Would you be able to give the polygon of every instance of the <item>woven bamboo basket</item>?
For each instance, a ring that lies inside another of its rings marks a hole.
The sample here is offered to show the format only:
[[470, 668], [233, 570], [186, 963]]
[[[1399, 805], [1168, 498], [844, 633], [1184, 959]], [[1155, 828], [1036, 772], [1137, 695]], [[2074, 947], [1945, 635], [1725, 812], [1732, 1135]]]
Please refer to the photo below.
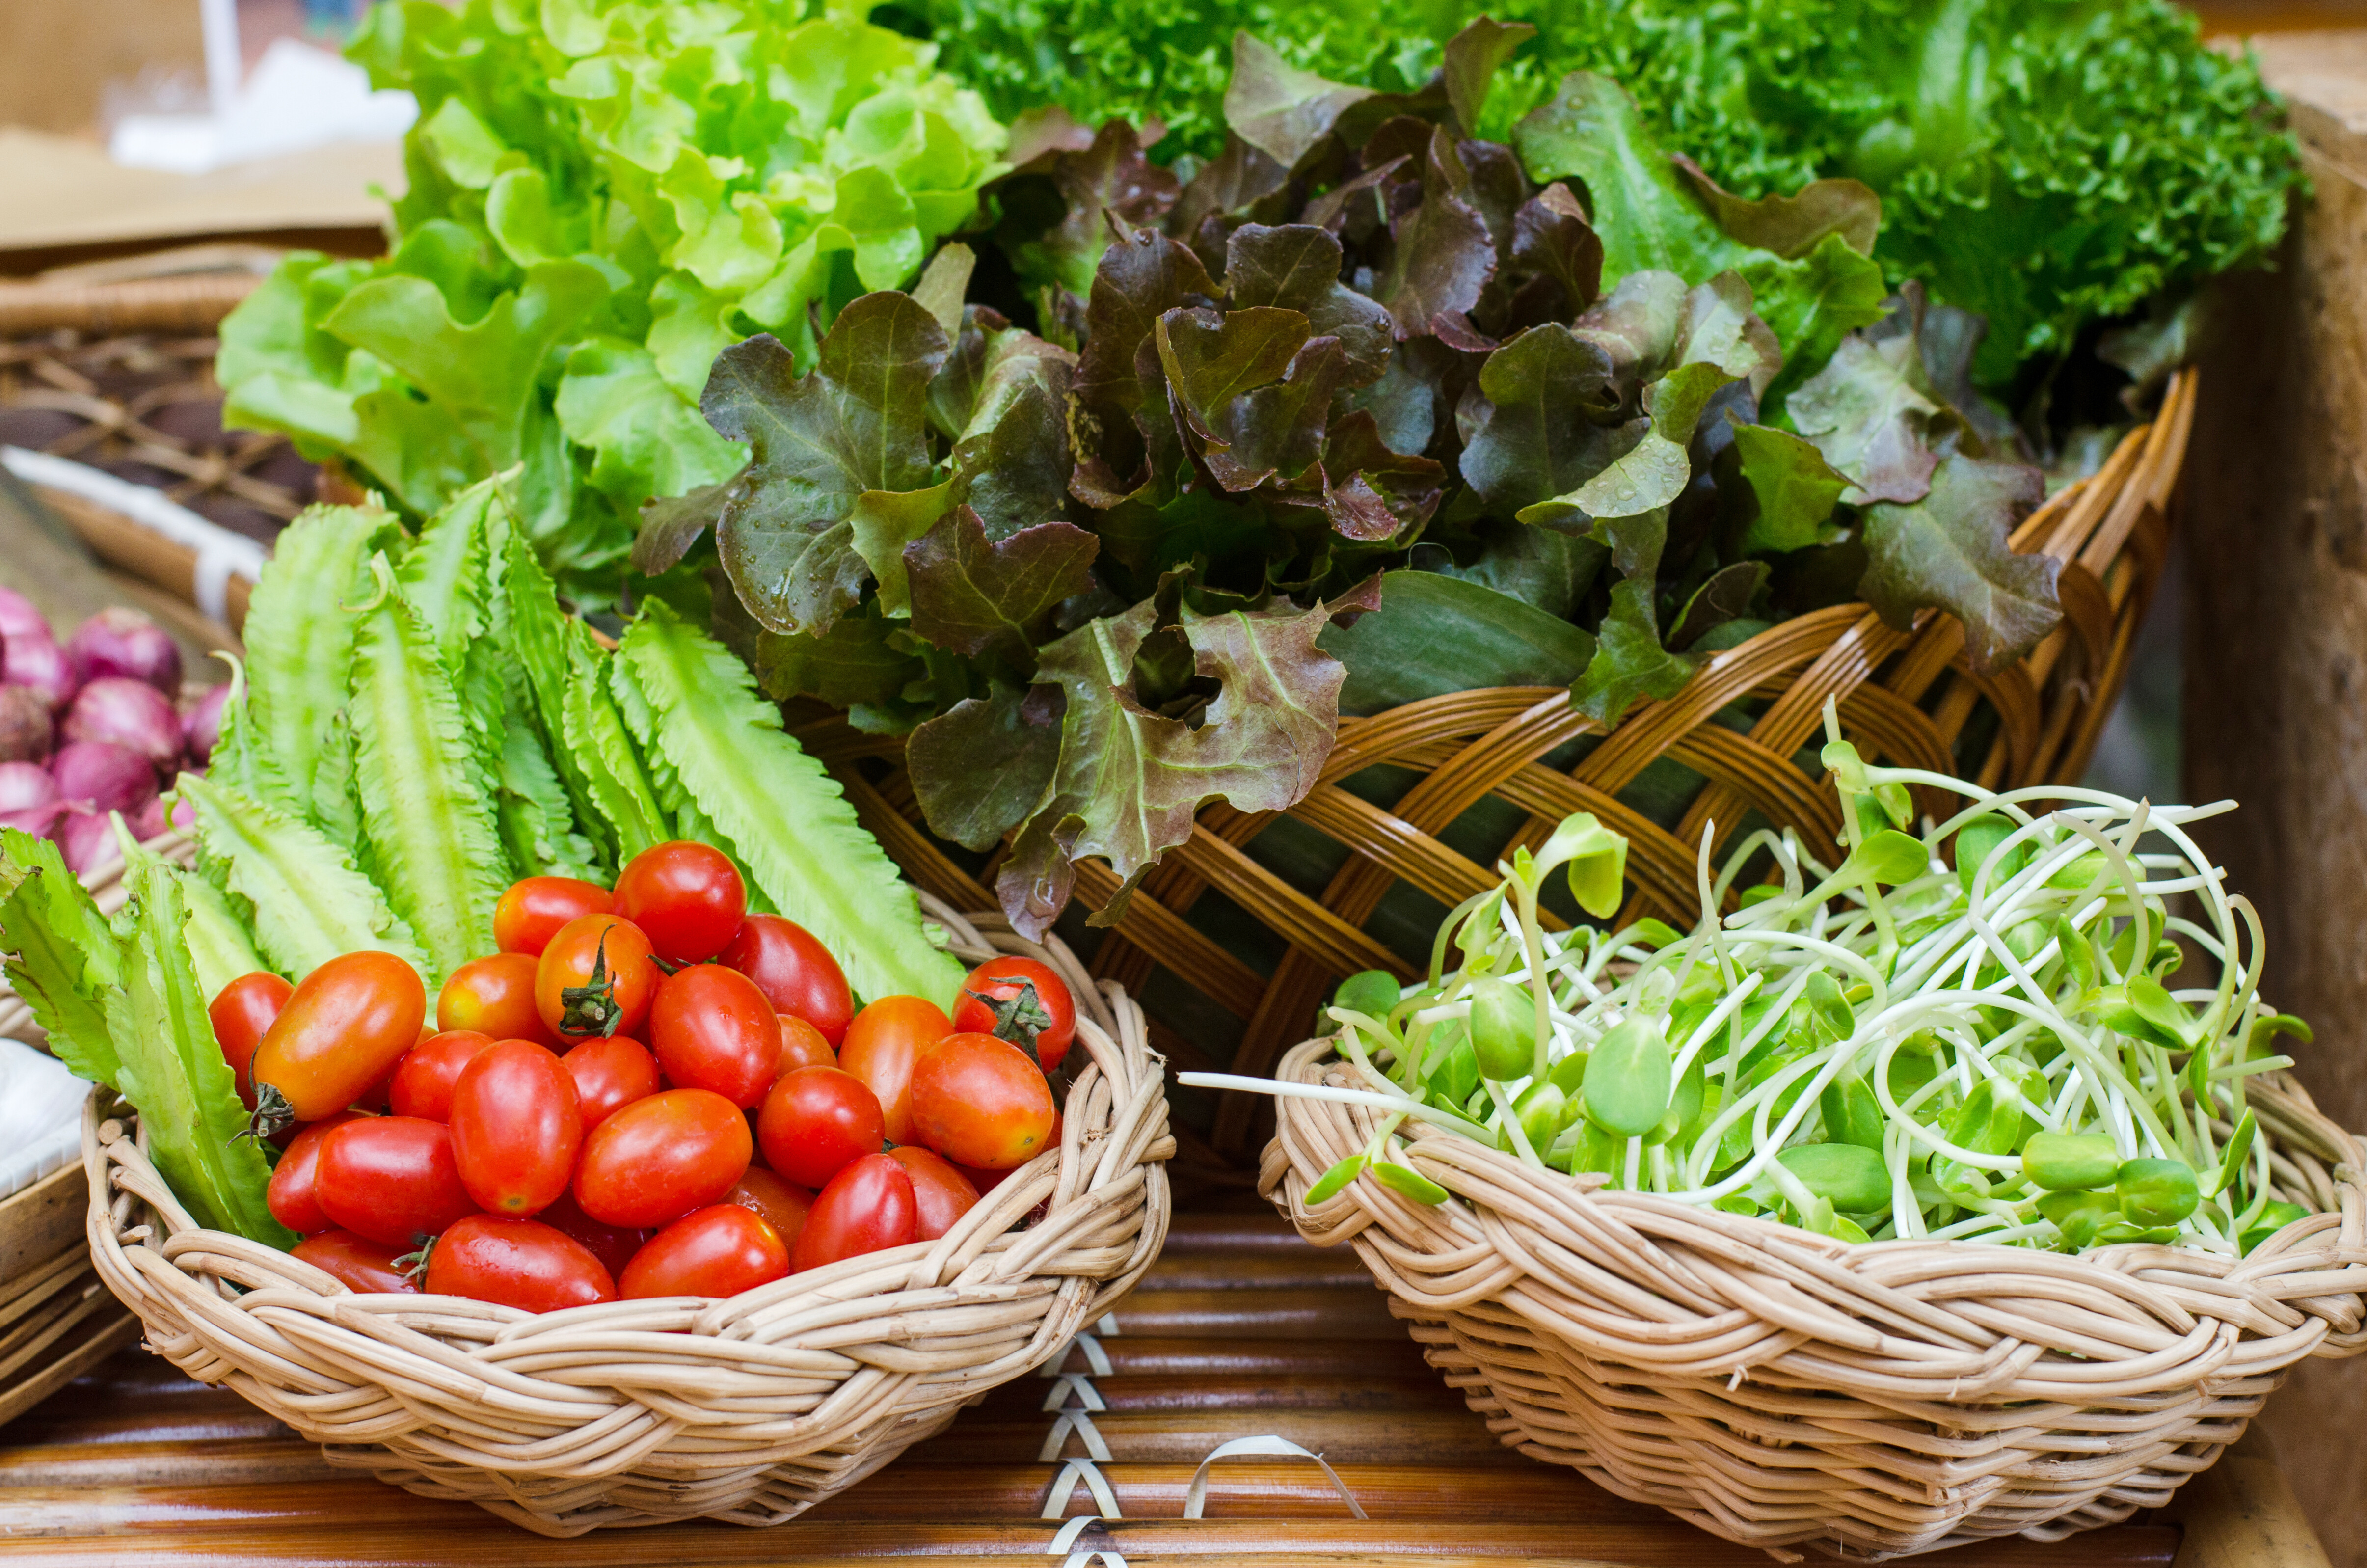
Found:
[[[2010, 1534], [2054, 1540], [2157, 1505], [2235, 1440], [2294, 1362], [2367, 1348], [2367, 1147], [2323, 1116], [2289, 1074], [2272, 1074], [2248, 1090], [2279, 1187], [2324, 1211], [2286, 1227], [2241, 1261], [2164, 1246], [2125, 1244], [2075, 1256], [1992, 1244], [1920, 1241], [1852, 1244], [1647, 1194], [1598, 1190], [1603, 1177], [1543, 1172], [1452, 1133], [1409, 1123], [1408, 1161], [1454, 1195], [1432, 1209], [1362, 1179], [1311, 1210], [1303, 1195], [1338, 1160], [1365, 1147], [1377, 1119], [1366, 1107], [1286, 1099], [1260, 1171], [1260, 1188], [1318, 1245], [1351, 1242], [1435, 1365], [1509, 1445], [1733, 1540], [1776, 1551], [1803, 1543], [1840, 1556], [1885, 1558]], [[1289, 1051], [1276, 1075], [1286, 1082], [1351, 1084], [1328, 1039]]]
[[[2064, 622], [2022, 662], [1986, 676], [1970, 670], [1955, 618], [1927, 611], [1908, 631], [1891, 629], [1863, 604], [1844, 604], [1789, 620], [1712, 658], [1675, 699], [1637, 702], [1610, 733], [1575, 710], [1561, 687], [1507, 687], [1449, 693], [1368, 717], [1344, 717], [1316, 788], [1286, 814], [1346, 853], [1327, 886], [1296, 887], [1250, 852], [1274, 817], [1213, 804], [1200, 811], [1193, 836], [1150, 872], [1092, 957], [1092, 970], [1143, 994], [1155, 969], [1165, 969], [1233, 1019], [1230, 1071], [1257, 1076], [1311, 1028], [1318, 1004], [1345, 974], [1376, 967], [1410, 979], [1412, 964], [1365, 929], [1383, 897], [1402, 881], [1448, 907], [1496, 883], [1493, 853], [1474, 858], [1445, 842], [1457, 820], [1490, 795], [1527, 814], [1517, 837], [1535, 845], [1563, 815], [1587, 810], [1629, 838], [1637, 914], [1680, 914], [1693, 907], [1695, 859], [1705, 824], [1723, 844], [1751, 816], [1829, 844], [1840, 825], [1813, 748], [1827, 699], [1837, 699], [1842, 728], [1868, 757], [1966, 776], [1999, 789], [2078, 778], [2127, 673], [2132, 646], [2165, 564], [2169, 510], [2193, 420], [2197, 379], [2189, 369], [2174, 376], [2156, 420], [2129, 433], [2096, 475], [2059, 491], [2016, 528], [2013, 548], [2058, 559]], [[919, 885], [962, 907], [991, 907], [991, 866], [977, 876], [925, 831], [894, 737], [864, 735], [832, 716], [798, 726], [801, 740], [832, 767], [863, 818]], [[1680, 821], [1664, 826], [1623, 800], [1644, 770], [1666, 760], [1697, 780]], [[1263, 1109], [1254, 1096], [1224, 1096], [1211, 1137], [1218, 1157], [1247, 1165]], [[1193, 913], [1211, 894], [1263, 936], [1253, 947], [1220, 942]], [[1342, 786], [1354, 776], [1383, 766], [1409, 770], [1420, 778], [1388, 806]], [[1168, 1049], [1213, 1066], [1226, 1045], [1154, 1010]], [[1079, 867], [1078, 901], [1098, 910], [1117, 892], [1120, 879], [1098, 860]], [[1584, 736], [1600, 738], [1568, 772], [1541, 759]]]
[[463, 1499], [547, 1537], [704, 1516], [752, 1527], [780, 1523], [856, 1482], [945, 1426], [962, 1404], [1048, 1359], [1129, 1290], [1161, 1248], [1171, 1215], [1163, 1073], [1138, 1009], [1115, 983], [1095, 987], [1066, 948], [1026, 943], [991, 915], [964, 917], [925, 900], [966, 960], [1025, 952], [1070, 976], [1080, 1006], [1076, 1045], [1089, 1058], [1066, 1096], [1061, 1142], [997, 1186], [945, 1236], [810, 1270], [727, 1300], [626, 1301], [538, 1315], [456, 1297], [357, 1293], [277, 1249], [195, 1224], [148, 1160], [140, 1139], [95, 1090], [85, 1108], [83, 1146], [92, 1195], [86, 1232], [100, 1277], [145, 1324], [147, 1344], [198, 1381], [229, 1386], [323, 1448], [326, 1460], [429, 1497]]

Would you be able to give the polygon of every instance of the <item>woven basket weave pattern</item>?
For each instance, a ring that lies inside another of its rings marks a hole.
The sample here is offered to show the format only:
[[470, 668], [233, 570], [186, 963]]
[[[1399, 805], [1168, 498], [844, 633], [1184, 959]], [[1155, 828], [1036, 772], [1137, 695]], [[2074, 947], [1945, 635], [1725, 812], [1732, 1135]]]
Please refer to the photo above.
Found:
[[[1750, 812], [1812, 843], [1831, 843], [1840, 823], [1815, 761], [1799, 757], [1833, 698], [1844, 729], [1871, 758], [1970, 776], [1993, 788], [2078, 778], [2120, 688], [2168, 549], [2167, 514], [2195, 411], [2196, 377], [2187, 370], [2173, 378], [2157, 419], [2128, 434], [2096, 476], [2059, 492], [2016, 528], [2014, 549], [2057, 559], [2064, 623], [2022, 661], [1989, 676], [1972, 672], [1955, 618], [1926, 611], [1908, 631], [1888, 627], [1864, 605], [1841, 605], [1791, 619], [1713, 657], [1675, 699], [1640, 702], [1568, 773], [1541, 759], [1599, 727], [1575, 710], [1561, 687], [1479, 689], [1432, 698], [1371, 717], [1344, 717], [1316, 788], [1287, 814], [1347, 849], [1346, 862], [1319, 896], [1292, 886], [1242, 848], [1274, 819], [1214, 803], [1200, 810], [1193, 836], [1148, 874], [1093, 960], [1093, 971], [1140, 993], [1154, 966], [1167, 968], [1245, 1024], [1232, 1070], [1260, 1074], [1310, 1028], [1318, 1003], [1341, 976], [1373, 967], [1410, 977], [1406, 960], [1363, 928], [1385, 894], [1401, 880], [1449, 906], [1498, 881], [1489, 866], [1449, 846], [1440, 835], [1469, 808], [1491, 794], [1529, 813], [1522, 836], [1534, 845], [1565, 814], [1588, 810], [1629, 838], [1636, 915], [1687, 915], [1696, 903], [1694, 866], [1705, 824], [1727, 842]], [[928, 835], [900, 763], [900, 740], [858, 733], [834, 717], [799, 727], [800, 739], [832, 767], [865, 821], [918, 884], [965, 908], [991, 905], [991, 892]], [[1212, 891], [1238, 905], [1272, 934], [1269, 974], [1217, 943], [1186, 917]], [[1666, 829], [1621, 800], [1646, 768], [1665, 756], [1701, 779], [1679, 824]], [[1350, 777], [1386, 764], [1424, 776], [1386, 809], [1342, 786]], [[1214, 1139], [1222, 1153], [1247, 1157], [1257, 1101], [1225, 1096]], [[1098, 910], [1120, 886], [1105, 862], [1079, 866], [1078, 899]], [[1746, 713], [1747, 729], [1721, 721]]]
[[701, 1516], [758, 1526], [787, 1520], [943, 1428], [963, 1403], [1043, 1363], [1128, 1290], [1159, 1253], [1170, 1219], [1162, 1062], [1150, 1051], [1141, 1013], [1115, 984], [1095, 988], [1066, 949], [1025, 943], [988, 915], [967, 919], [932, 905], [965, 960], [1016, 951], [1048, 961], [1070, 979], [1079, 1003], [1076, 1049], [1090, 1058], [1069, 1090], [1060, 1144], [1002, 1181], [944, 1236], [813, 1269], [728, 1300], [620, 1301], [539, 1315], [448, 1296], [357, 1295], [289, 1254], [194, 1223], [119, 1122], [104, 1120], [99, 1090], [85, 1109], [84, 1153], [94, 1197], [87, 1227], [93, 1256], [105, 1281], [146, 1324], [148, 1344], [195, 1380], [228, 1385], [323, 1448], [326, 1458], [424, 1495], [467, 1500], [546, 1536]]
[[[1313, 1210], [1303, 1196], [1333, 1163], [1365, 1147], [1380, 1113], [1361, 1106], [1285, 1099], [1260, 1172], [1260, 1188], [1319, 1245], [1351, 1241], [1433, 1362], [1506, 1441], [1532, 1458], [1572, 1466], [1619, 1495], [1664, 1506], [1716, 1534], [1761, 1548], [1805, 1544], [1855, 1557], [1912, 1552], [2012, 1533], [2052, 1540], [2156, 1506], [2235, 1439], [2293, 1362], [2367, 1348], [2367, 1184], [2361, 1143], [2320, 1114], [2299, 1086], [2261, 1075], [2249, 1090], [2278, 1185], [2323, 1211], [2284, 1229], [2242, 1261], [2156, 1245], [2116, 1245], [2078, 1257], [1993, 1244], [1912, 1241], [1857, 1244], [1525, 1166], [1512, 1157], [1436, 1129], [1412, 1132], [1407, 1160], [1455, 1196], [1431, 1209], [1362, 1179]], [[1291, 1051], [1276, 1075], [1287, 1082], [1351, 1084], [1326, 1040]]]

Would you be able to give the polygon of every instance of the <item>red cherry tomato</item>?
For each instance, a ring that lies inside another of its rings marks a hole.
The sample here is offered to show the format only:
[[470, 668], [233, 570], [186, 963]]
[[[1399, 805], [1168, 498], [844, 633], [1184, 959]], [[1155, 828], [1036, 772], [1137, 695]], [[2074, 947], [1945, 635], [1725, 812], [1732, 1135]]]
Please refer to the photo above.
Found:
[[583, 915], [611, 912], [614, 904], [610, 892], [595, 883], [579, 879], [552, 876], [527, 877], [512, 884], [497, 902], [493, 918], [496, 946], [502, 953], [539, 956], [557, 931]]
[[571, 1193], [562, 1193], [551, 1205], [534, 1217], [538, 1222], [550, 1226], [582, 1244], [596, 1256], [613, 1278], [617, 1277], [651, 1233], [645, 1229], [608, 1225], [584, 1213]]
[[767, 1222], [786, 1245], [793, 1245], [810, 1209], [814, 1196], [810, 1191], [761, 1166], [752, 1165], [723, 1200], [749, 1209]]
[[1044, 1151], [1055, 1122], [1056, 1109], [1044, 1074], [1018, 1048], [991, 1035], [967, 1033], [951, 1036], [923, 1059], [912, 1075], [912, 1127], [917, 1139], [957, 1163], [990, 1169], [1013, 1168]]
[[790, 1014], [776, 1014], [780, 1026], [781, 1051], [776, 1078], [804, 1066], [838, 1066], [837, 1053], [816, 1028], [806, 1020]]
[[650, 1051], [636, 1040], [620, 1036], [592, 1039], [569, 1048], [561, 1059], [574, 1079], [579, 1107], [586, 1134], [624, 1105], [657, 1093], [662, 1086], [658, 1068]]
[[502, 952], [464, 964], [447, 980], [436, 1002], [436, 1026], [443, 1032], [473, 1031], [495, 1040], [523, 1039], [555, 1047], [560, 1038], [545, 1025], [534, 999], [538, 960], [531, 955]]
[[712, 1091], [677, 1088], [638, 1100], [611, 1114], [585, 1140], [572, 1190], [586, 1214], [613, 1226], [659, 1227], [721, 1199], [746, 1172], [753, 1150], [747, 1121], [737, 1107]]
[[649, 1040], [661, 1069], [674, 1085], [711, 1089], [746, 1109], [759, 1105], [777, 1075], [783, 1042], [777, 1016], [761, 992], [744, 975], [712, 963], [689, 966], [660, 981], [648, 1020]]
[[398, 1259], [411, 1250], [408, 1244], [391, 1244], [372, 1241], [344, 1230], [332, 1230], [307, 1238], [292, 1249], [290, 1255], [324, 1271], [355, 1291], [364, 1293], [418, 1293], [419, 1286]]
[[425, 1009], [425, 992], [417, 973], [403, 959], [367, 949], [326, 960], [298, 984], [259, 1043], [253, 1060], [258, 1125], [273, 1129], [290, 1120], [313, 1121], [346, 1108], [389, 1072], [417, 1040]]
[[819, 1193], [791, 1255], [790, 1268], [798, 1273], [861, 1255], [908, 1244], [917, 1237], [917, 1216], [913, 1185], [903, 1165], [886, 1153], [870, 1153], [842, 1169]]
[[[658, 977], [648, 937], [636, 926], [614, 915], [592, 915], [571, 923], [553, 937], [538, 961], [533, 997], [543, 1024], [565, 1040], [619, 1034], [639, 1036]], [[597, 985], [591, 979], [596, 963], [602, 973]], [[566, 994], [570, 990], [579, 993], [572, 1002]]]
[[407, 1053], [399, 1063], [390, 1088], [390, 1105], [394, 1114], [448, 1121], [454, 1084], [470, 1062], [496, 1043], [492, 1037], [474, 1030], [454, 1030], [436, 1034]]
[[781, 1077], [767, 1095], [758, 1119], [758, 1136], [769, 1168], [790, 1180], [810, 1187], [820, 1187], [851, 1162], [881, 1149], [884, 1119], [877, 1098], [860, 1080], [837, 1068], [803, 1068]]
[[909, 1137], [912, 1082], [916, 1061], [953, 1032], [953, 1026], [941, 1009], [921, 997], [890, 995], [869, 1004], [853, 1020], [839, 1049], [839, 1066], [870, 1086], [882, 1107], [886, 1138], [892, 1142], [904, 1142]]
[[[1059, 974], [1048, 965], [1024, 957], [1002, 957], [977, 967], [965, 982], [952, 1018], [955, 1031], [994, 1034], [1031, 1049], [1047, 1074], [1059, 1067], [1074, 1038], [1075, 1010], [1072, 994]], [[997, 1029], [998, 1013], [1008, 1006], [1013, 1012], [1009, 1028]]]
[[264, 1036], [294, 991], [293, 985], [280, 975], [261, 971], [238, 977], [221, 989], [208, 1007], [213, 1033], [228, 1064], [234, 1070], [237, 1092], [243, 1103], [252, 1111], [255, 1103], [251, 1074], [252, 1058]]
[[425, 1283], [428, 1295], [455, 1295], [538, 1312], [617, 1300], [614, 1278], [589, 1249], [554, 1228], [531, 1220], [473, 1213], [453, 1222], [432, 1244]]
[[981, 1197], [991, 1192], [1010, 1177], [1018, 1167], [997, 1170], [988, 1170], [947, 1161], [968, 1181]]
[[751, 915], [719, 959], [725, 966], [747, 975], [764, 991], [776, 1011], [798, 1017], [812, 1025], [833, 1050], [841, 1043], [855, 1011], [851, 993], [839, 964], [819, 940], [797, 924], [776, 915]]
[[503, 1041], [476, 1057], [460, 1074], [452, 1095], [450, 1121], [455, 1154], [464, 1185], [480, 1208], [505, 1218], [531, 1218], [567, 1189], [583, 1134], [574, 1078], [553, 1052], [529, 1040]]
[[932, 1151], [913, 1145], [900, 1145], [888, 1153], [903, 1167], [913, 1187], [916, 1209], [916, 1240], [930, 1241], [941, 1237], [980, 1200], [980, 1189], [950, 1163]]
[[746, 910], [746, 888], [739, 870], [728, 856], [706, 844], [675, 840], [652, 846], [634, 858], [620, 873], [616, 885], [614, 910], [646, 932], [657, 955], [672, 962], [704, 962], [724, 950], [740, 930]]
[[266, 1203], [276, 1220], [301, 1235], [310, 1236], [332, 1231], [336, 1227], [319, 1207], [315, 1188], [318, 1152], [323, 1141], [333, 1129], [359, 1119], [349, 1113], [341, 1113], [307, 1126], [296, 1134], [273, 1169], [266, 1190]]
[[629, 1264], [619, 1281], [620, 1295], [627, 1300], [680, 1296], [727, 1298], [783, 1277], [789, 1271], [787, 1248], [774, 1228], [753, 1210], [728, 1202], [704, 1208], [673, 1223], [650, 1240]]
[[476, 1208], [460, 1178], [449, 1130], [444, 1124], [413, 1118], [364, 1116], [333, 1130], [322, 1143], [316, 1157], [314, 1192], [322, 1210], [337, 1225], [373, 1241], [392, 1244], [412, 1244], [437, 1233]]

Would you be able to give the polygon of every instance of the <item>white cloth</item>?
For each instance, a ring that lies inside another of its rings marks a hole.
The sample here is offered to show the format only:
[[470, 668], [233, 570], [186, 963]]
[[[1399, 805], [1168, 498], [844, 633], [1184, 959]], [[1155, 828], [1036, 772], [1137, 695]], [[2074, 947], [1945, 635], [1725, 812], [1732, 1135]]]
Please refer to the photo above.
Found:
[[80, 1157], [81, 1110], [89, 1087], [53, 1057], [14, 1039], [0, 1038], [0, 1198], [15, 1194]]
[[276, 39], [226, 110], [206, 115], [131, 115], [119, 121], [110, 138], [108, 154], [119, 165], [189, 175], [335, 143], [392, 142], [402, 136], [418, 115], [415, 98], [404, 91], [372, 91], [364, 69], [296, 40]]

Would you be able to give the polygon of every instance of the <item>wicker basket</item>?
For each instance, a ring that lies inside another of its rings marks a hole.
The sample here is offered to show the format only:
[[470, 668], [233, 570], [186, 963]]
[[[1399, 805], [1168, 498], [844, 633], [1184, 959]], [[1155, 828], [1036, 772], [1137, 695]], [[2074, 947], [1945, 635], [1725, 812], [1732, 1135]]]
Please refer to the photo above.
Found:
[[227, 1385], [316, 1442], [331, 1464], [362, 1470], [424, 1496], [465, 1499], [545, 1536], [703, 1516], [751, 1526], [780, 1523], [855, 1483], [946, 1426], [960, 1405], [1050, 1358], [1133, 1286], [1161, 1248], [1170, 1218], [1163, 1075], [1138, 1010], [1115, 984], [1095, 989], [1070, 952], [1014, 937], [996, 916], [962, 917], [933, 905], [965, 959], [1023, 951], [1070, 975], [1080, 1006], [1076, 1044], [1090, 1059], [1067, 1096], [1061, 1142], [1003, 1181], [945, 1236], [810, 1270], [730, 1299], [620, 1301], [539, 1315], [452, 1297], [354, 1293], [309, 1265], [258, 1243], [196, 1226], [96, 1090], [85, 1111], [84, 1159], [90, 1176], [89, 1244], [102, 1278], [145, 1322], [148, 1345], [196, 1380]]
[[[2016, 529], [2014, 548], [2059, 559], [2064, 623], [2020, 664], [1986, 677], [1969, 670], [1955, 619], [1927, 612], [1910, 631], [1893, 631], [1863, 605], [1842, 605], [1786, 621], [1713, 658], [1674, 699], [1639, 702], [1567, 773], [1539, 760], [1597, 729], [1557, 687], [1490, 688], [1438, 696], [1374, 716], [1343, 718], [1317, 787], [1287, 814], [1349, 853], [1327, 887], [1295, 887], [1245, 848], [1274, 819], [1214, 804], [1201, 810], [1193, 836], [1147, 876], [1091, 965], [1141, 995], [1155, 967], [1166, 969], [1239, 1021], [1230, 1070], [1259, 1075], [1311, 1027], [1317, 1005], [1341, 976], [1373, 967], [1410, 977], [1408, 960], [1365, 929], [1384, 895], [1401, 881], [1447, 906], [1495, 884], [1492, 853], [1476, 859], [1442, 841], [1465, 812], [1491, 795], [1528, 813], [1523, 833], [1533, 844], [1568, 812], [1589, 810], [1628, 837], [1639, 913], [1678, 914], [1694, 907], [1694, 866], [1704, 823], [1728, 839], [1751, 813], [1815, 842], [1831, 842], [1840, 822], [1809, 743], [1829, 697], [1838, 699], [1842, 726], [1868, 756], [1973, 777], [1988, 787], [2011, 787], [2078, 778], [2125, 676], [2132, 645], [2165, 563], [2169, 507], [2194, 417], [2196, 377], [2184, 370], [2172, 379], [2157, 419], [2128, 434], [2096, 476], [2060, 491]], [[988, 886], [925, 832], [894, 738], [859, 734], [834, 716], [798, 727], [801, 740], [832, 765], [864, 819], [917, 883], [963, 908], [991, 905]], [[1641, 773], [1666, 758], [1698, 781], [1679, 823], [1664, 827], [1622, 800]], [[1262, 1101], [1229, 1094], [1217, 1113], [1212, 1140], [1220, 1155], [1247, 1163]], [[1263, 930], [1256, 951], [1221, 945], [1191, 914], [1212, 892]], [[1342, 786], [1353, 776], [1388, 764], [1421, 777], [1387, 808]], [[1120, 886], [1105, 863], [1079, 867], [1079, 902], [1099, 909]], [[1221, 1054], [1204, 1030], [1153, 1014], [1200, 1048], [1192, 1054]]]
[[[2115, 1245], [2076, 1257], [1992, 1244], [1920, 1241], [1844, 1244], [1769, 1221], [1695, 1208], [1656, 1195], [1595, 1190], [1603, 1178], [1543, 1172], [1452, 1133], [1409, 1124], [1408, 1161], [1455, 1195], [1433, 1209], [1362, 1180], [1312, 1210], [1303, 1195], [1336, 1161], [1366, 1146], [1377, 1115], [1362, 1106], [1285, 1100], [1259, 1187], [1318, 1245], [1351, 1241], [1435, 1365], [1510, 1445], [1734, 1540], [1768, 1549], [1804, 1543], [1846, 1556], [1902, 1555], [2010, 1533], [2053, 1540], [2157, 1505], [2236, 1440], [2291, 1366], [2308, 1355], [2347, 1355], [2367, 1346], [2367, 1183], [2361, 1143], [2324, 1117], [2287, 1074], [2256, 1076], [2248, 1092], [2280, 1184], [2327, 1210], [2286, 1227], [2241, 1262], [2155, 1244]], [[1285, 1081], [1349, 1084], [1325, 1039], [1292, 1050], [1276, 1074]]]

